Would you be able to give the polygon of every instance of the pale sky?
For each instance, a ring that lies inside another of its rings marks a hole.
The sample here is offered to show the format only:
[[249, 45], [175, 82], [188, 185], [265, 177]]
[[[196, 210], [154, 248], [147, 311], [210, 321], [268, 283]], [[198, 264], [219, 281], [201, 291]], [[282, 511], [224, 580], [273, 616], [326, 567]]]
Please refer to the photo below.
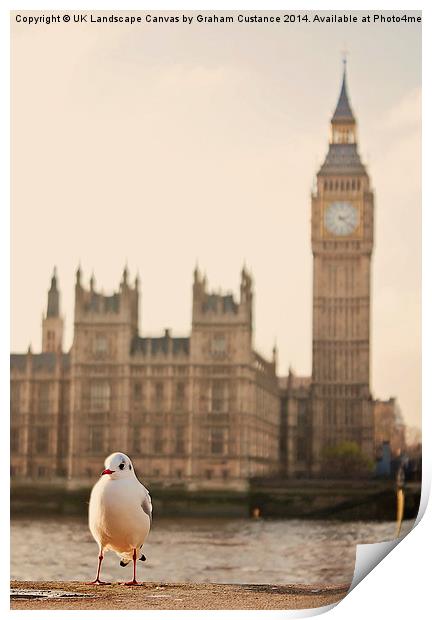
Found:
[[141, 278], [140, 333], [159, 335], [168, 326], [179, 336], [190, 332], [192, 273], [197, 259], [212, 288], [238, 292], [243, 261], [253, 273], [255, 294], [255, 347], [268, 357], [276, 339], [279, 350], [279, 374], [286, 374], [289, 364], [299, 374], [311, 373], [312, 261], [310, 242], [310, 195], [313, 179], [326, 154], [330, 119], [338, 97], [341, 78], [341, 50], [348, 49], [348, 89], [359, 128], [359, 150], [368, 168], [375, 193], [375, 249], [373, 259], [371, 388], [375, 397], [397, 396], [407, 423], [420, 425], [421, 197], [421, 25], [216, 24], [172, 25], [17, 24], [12, 15], [12, 351], [24, 352], [31, 341], [33, 352], [41, 349], [41, 321], [53, 266], [57, 266], [66, 326], [65, 347], [71, 347], [75, 271], [80, 260], [86, 285], [94, 269], [97, 287], [109, 293], [118, 287], [126, 260], [133, 278], [138, 269]]

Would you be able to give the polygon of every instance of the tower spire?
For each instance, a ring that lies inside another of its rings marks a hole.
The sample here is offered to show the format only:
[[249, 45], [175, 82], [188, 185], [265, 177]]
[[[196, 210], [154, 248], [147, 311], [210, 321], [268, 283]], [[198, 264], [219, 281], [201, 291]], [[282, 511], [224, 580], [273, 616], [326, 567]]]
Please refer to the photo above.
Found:
[[47, 314], [48, 317], [59, 317], [59, 292], [57, 288], [57, 274], [56, 267], [54, 267], [52, 276], [51, 281], [51, 286], [48, 293]]
[[63, 320], [60, 314], [60, 292], [57, 285], [57, 271], [55, 266], [54, 268], [50, 288], [48, 292], [47, 308], [46, 315], [42, 317], [42, 352], [54, 352], [61, 351], [62, 347], [63, 327]]
[[127, 286], [128, 284], [128, 278], [129, 274], [128, 265], [127, 261], [126, 261], [122, 276], [123, 276], [123, 285]]
[[79, 287], [81, 286], [81, 276], [82, 272], [81, 269], [81, 265], [79, 262], [76, 272], [76, 286]]
[[351, 105], [349, 100], [347, 84], [347, 68], [346, 70], [347, 62], [346, 53], [344, 53], [342, 63], [343, 61], [343, 67], [342, 82], [341, 89], [339, 97], [332, 119], [332, 123], [339, 122], [355, 122], [355, 118], [351, 108]]
[[351, 103], [348, 96], [347, 75], [347, 71], [346, 67], [347, 63], [346, 54], [343, 55], [342, 62], [343, 66], [342, 75], [342, 83], [337, 104], [331, 120], [332, 142], [338, 144], [354, 144], [356, 141], [356, 120], [353, 112], [351, 108]]

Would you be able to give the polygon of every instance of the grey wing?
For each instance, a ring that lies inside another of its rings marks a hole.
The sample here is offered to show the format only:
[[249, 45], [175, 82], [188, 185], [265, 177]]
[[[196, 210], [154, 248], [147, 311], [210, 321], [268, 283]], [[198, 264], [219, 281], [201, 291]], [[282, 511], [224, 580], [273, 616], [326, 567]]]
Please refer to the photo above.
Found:
[[144, 497], [141, 503], [142, 508], [145, 513], [149, 516], [150, 522], [151, 524], [152, 520], [152, 505], [150, 495], [145, 487], [144, 488]]

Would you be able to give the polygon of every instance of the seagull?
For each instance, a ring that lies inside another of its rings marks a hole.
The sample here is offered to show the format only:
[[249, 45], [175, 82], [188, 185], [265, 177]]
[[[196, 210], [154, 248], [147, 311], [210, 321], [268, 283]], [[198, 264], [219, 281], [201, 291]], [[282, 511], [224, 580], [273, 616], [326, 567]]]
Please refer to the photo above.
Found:
[[120, 565], [125, 566], [133, 560], [133, 580], [123, 584], [130, 586], [139, 585], [136, 579], [136, 563], [139, 552], [139, 560], [145, 561], [145, 556], [141, 553], [141, 549], [149, 533], [152, 521], [152, 506], [150, 494], [137, 478], [130, 458], [121, 452], [115, 452], [105, 459], [105, 467], [91, 492], [89, 506], [89, 528], [99, 547], [98, 562], [96, 578], [89, 584], [104, 585], [110, 584], [100, 580], [101, 564], [106, 550], [114, 551], [120, 558]]

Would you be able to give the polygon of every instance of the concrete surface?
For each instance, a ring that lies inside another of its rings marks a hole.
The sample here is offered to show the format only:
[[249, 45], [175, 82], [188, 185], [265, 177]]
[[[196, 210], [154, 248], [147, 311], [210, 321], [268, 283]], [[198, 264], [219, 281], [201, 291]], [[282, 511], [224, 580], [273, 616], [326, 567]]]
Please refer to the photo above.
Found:
[[11, 581], [11, 609], [99, 609], [162, 609], [166, 610], [245, 609], [306, 609], [324, 606], [341, 600], [349, 589], [349, 584], [315, 585], [277, 585], [166, 583], [146, 582], [136, 586], [126, 586], [117, 583], [103, 586], [88, 585], [80, 582], [51, 582]]

